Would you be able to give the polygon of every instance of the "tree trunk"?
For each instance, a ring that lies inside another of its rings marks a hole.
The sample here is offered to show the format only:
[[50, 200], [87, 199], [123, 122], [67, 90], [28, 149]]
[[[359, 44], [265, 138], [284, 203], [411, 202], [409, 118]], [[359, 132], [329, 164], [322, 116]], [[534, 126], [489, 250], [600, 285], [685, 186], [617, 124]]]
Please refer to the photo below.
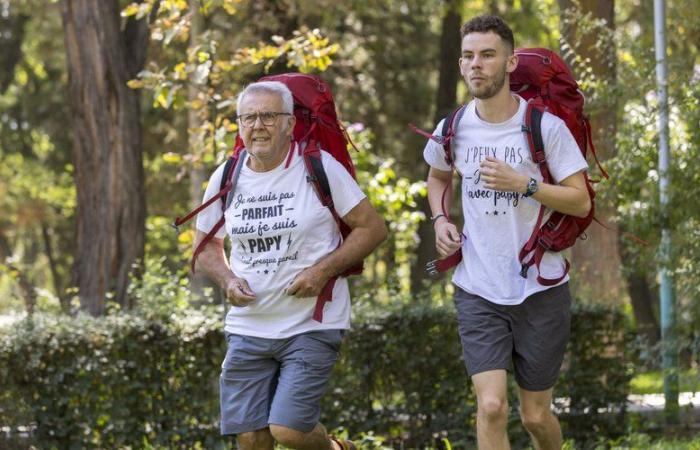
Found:
[[24, 39], [25, 29], [25, 25], [30, 17], [25, 14], [16, 14], [8, 3], [5, 7], [9, 9], [4, 14], [0, 14], [0, 95], [4, 94], [14, 79], [15, 73], [15, 67], [20, 60], [22, 55], [22, 44]]
[[646, 342], [650, 345], [656, 344], [660, 338], [660, 327], [658, 317], [655, 311], [655, 305], [658, 300], [658, 293], [653, 289], [648, 280], [645, 271], [648, 270], [648, 265], [640, 265], [632, 263], [635, 259], [635, 252], [629, 251], [624, 242], [620, 241], [619, 244], [621, 259], [626, 262], [626, 270], [624, 274], [636, 325], [637, 334], [643, 337]]
[[[442, 26], [440, 46], [440, 59], [439, 80], [434, 121], [436, 123], [451, 112], [456, 107], [457, 97], [457, 88], [460, 78], [457, 62], [461, 54], [460, 25], [461, 27], [460, 1], [454, 0], [446, 0], [445, 9], [445, 14], [442, 21]], [[418, 228], [419, 243], [416, 251], [417, 256], [411, 272], [411, 288], [414, 293], [420, 290], [422, 282], [426, 277], [425, 267], [427, 262], [437, 257], [435, 247], [434, 232], [431, 220], [425, 220]], [[429, 218], [431, 213], [427, 198], [419, 199], [419, 207]]]
[[[626, 288], [622, 282], [621, 265], [618, 246], [618, 232], [593, 223], [586, 232], [587, 240], [576, 245], [572, 250], [572, 263], [577, 294], [588, 301], [620, 305]], [[602, 80], [614, 86], [616, 79], [616, 57], [613, 39], [606, 42], [606, 48], [597, 48], [598, 33], [589, 33], [580, 37], [576, 24], [562, 20], [562, 37], [573, 49], [579, 55], [590, 60], [586, 67], [591, 69], [597, 80]], [[616, 103], [614, 95], [608, 95], [604, 104], [595, 111], [589, 111], [593, 138], [599, 159], [602, 162], [616, 155], [615, 143], [616, 125]], [[591, 14], [595, 19], [604, 19], [607, 28], [614, 30], [614, 0], [579, 0], [581, 14]], [[615, 205], [598, 199], [595, 216], [603, 223], [611, 224], [615, 214]], [[577, 6], [570, 0], [558, 0], [563, 17], [567, 9]], [[562, 47], [562, 53], [566, 55], [569, 51]]]
[[134, 306], [127, 303], [126, 293], [129, 273], [141, 264], [144, 251], [145, 217], [146, 213], [142, 157], [139, 94], [126, 85], [127, 81], [134, 78], [143, 66], [148, 37], [147, 22], [129, 20], [123, 31], [120, 26], [119, 0], [63, 0], [61, 4], [69, 78], [70, 100], [73, 113], [73, 154], [77, 195], [77, 251], [74, 268], [79, 289], [81, 308], [96, 316], [104, 313], [106, 295], [113, 291], [115, 300], [125, 307]]
[[51, 236], [51, 230], [46, 222], [42, 221], [41, 224], [41, 229], [43, 245], [48, 262], [54, 288], [57, 297], [58, 297], [62, 312], [67, 314], [70, 310], [70, 298], [66, 296], [64, 289], [64, 283], [58, 269], [58, 263], [55, 257]]

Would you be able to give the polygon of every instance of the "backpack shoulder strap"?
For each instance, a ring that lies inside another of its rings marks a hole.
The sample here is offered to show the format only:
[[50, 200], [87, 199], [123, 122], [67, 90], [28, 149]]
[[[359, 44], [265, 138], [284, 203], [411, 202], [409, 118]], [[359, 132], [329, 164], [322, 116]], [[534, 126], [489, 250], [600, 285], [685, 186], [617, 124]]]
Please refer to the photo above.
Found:
[[191, 267], [192, 273], [195, 273], [195, 267], [196, 261], [199, 255], [225, 223], [225, 218], [224, 213], [230, 204], [233, 198], [233, 194], [240, 172], [241, 168], [245, 162], [246, 154], [245, 150], [243, 150], [231, 156], [225, 163], [220, 185], [220, 192], [215, 196], [192, 213], [198, 212], [211, 204], [213, 199], [221, 198], [222, 216], [197, 246], [194, 251], [191, 262]]
[[[445, 155], [445, 160], [453, 172], [455, 171], [454, 154], [452, 147], [452, 143], [460, 122], [466, 110], [466, 105], [462, 105], [445, 117], [441, 130], [441, 136], [442, 138], [440, 143], [443, 147]], [[463, 256], [461, 248], [449, 257], [444, 259], [431, 261], [426, 264], [426, 270], [430, 276], [435, 276], [456, 266], [462, 261]], [[441, 205], [442, 211], [445, 217], [450, 220], [449, 208], [445, 203], [448, 194], [452, 189], [452, 183], [448, 183], [444, 189], [441, 198]]]
[[221, 184], [221, 189], [223, 190], [228, 180], [230, 186], [225, 199], [222, 203], [222, 207], [223, 211], [226, 211], [232, 202], [234, 193], [241, 170], [246, 161], [247, 153], [245, 149], [242, 149], [235, 157], [231, 157], [226, 163], [222, 177]]
[[[535, 106], [531, 100], [527, 104], [524, 124], [521, 129], [526, 135], [532, 159], [538, 166], [545, 183], [554, 183], [547, 164], [541, 126], [544, 112]], [[537, 220], [530, 237], [519, 253], [519, 260], [521, 264], [520, 277], [526, 278], [530, 267], [535, 264], [539, 272], [540, 263], [545, 251], [549, 249], [549, 245], [542, 234], [543, 219], [545, 211], [545, 205], [540, 205]], [[569, 268], [569, 263], [566, 259], [566, 265], [563, 276], [557, 279], [546, 279], [538, 275], [537, 279], [540, 284], [546, 286], [552, 286], [559, 283], [567, 275]], [[545, 226], [549, 224], [559, 213], [554, 213]], [[529, 254], [533, 254], [528, 261], [524, 261]]]
[[541, 126], [544, 112], [535, 106], [532, 101], [528, 101], [527, 107], [525, 115], [524, 124], [521, 129], [526, 135], [532, 159], [538, 166], [543, 177], [544, 183], [552, 183], [552, 178], [547, 165]]
[[331, 213], [336, 221], [340, 224], [341, 221], [335, 210], [329, 182], [322, 161], [322, 154], [317, 142], [314, 140], [310, 140], [303, 152], [303, 157], [307, 172], [307, 181], [311, 183], [318, 196], [319, 199], [324, 206], [330, 209]]
[[441, 133], [442, 138], [443, 136], [442, 144], [445, 151], [445, 155], [446, 161], [454, 171], [454, 153], [452, 149], [452, 140], [455, 135], [460, 122], [466, 110], [466, 105], [462, 105], [447, 116], [443, 122]]
[[224, 189], [228, 180], [228, 177], [230, 173], [231, 169], [231, 167], [235, 165], [235, 160], [233, 157], [229, 157], [231, 158], [228, 158], [225, 164], [220, 182], [220, 190]]
[[[317, 142], [312, 139], [307, 144], [302, 153], [307, 173], [307, 180], [313, 187], [320, 201], [330, 212], [337, 224], [344, 240], [351, 230], [349, 226], [342, 221], [335, 210], [329, 181], [322, 162], [322, 154]], [[333, 288], [338, 277], [362, 273], [362, 263], [348, 269], [344, 272], [329, 279], [318, 296], [316, 302], [312, 318], [320, 323], [323, 319], [323, 310], [325, 303], [332, 301], [332, 296]]]

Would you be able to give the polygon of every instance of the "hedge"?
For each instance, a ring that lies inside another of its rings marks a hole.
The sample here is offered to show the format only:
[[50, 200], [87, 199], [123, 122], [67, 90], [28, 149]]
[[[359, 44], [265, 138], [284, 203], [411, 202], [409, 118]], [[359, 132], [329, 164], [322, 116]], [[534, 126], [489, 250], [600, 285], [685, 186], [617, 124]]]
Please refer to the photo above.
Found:
[[[6, 432], [0, 445], [18, 441], [18, 427], [29, 426], [32, 431], [28, 441], [42, 448], [143, 448], [149, 446], [172, 448], [228, 448], [218, 434], [218, 375], [225, 350], [220, 318], [191, 311], [187, 318], [150, 319], [124, 314], [101, 318], [54, 316], [36, 317], [0, 334], [0, 421]], [[441, 438], [447, 437], [456, 449], [474, 442], [475, 399], [463, 365], [453, 309], [420, 305], [400, 306], [356, 321], [354, 328], [345, 338], [341, 358], [323, 404], [323, 422], [330, 428], [344, 427], [352, 436], [369, 431], [386, 438], [398, 448], [440, 447]], [[572, 338], [563, 371], [555, 392], [567, 397], [556, 400], [565, 434], [583, 441], [621, 435], [625, 426], [625, 407], [631, 370], [631, 331], [622, 313], [610, 309], [576, 306], [572, 318]], [[516, 396], [511, 392], [511, 434], [515, 443], [528, 441], [518, 422]]]

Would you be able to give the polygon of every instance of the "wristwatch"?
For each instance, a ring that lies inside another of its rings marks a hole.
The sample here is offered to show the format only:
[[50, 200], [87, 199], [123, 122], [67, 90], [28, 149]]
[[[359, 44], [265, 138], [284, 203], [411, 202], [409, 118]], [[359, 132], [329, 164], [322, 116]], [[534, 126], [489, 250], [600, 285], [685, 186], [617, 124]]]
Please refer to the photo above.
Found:
[[441, 217], [448, 217], [444, 214], [440, 213], [434, 216], [430, 217], [430, 219], [433, 224]]
[[538, 184], [536, 179], [532, 178], [530, 178], [527, 184], [527, 189], [526, 191], [523, 195], [523, 197], [529, 197], [536, 193], [538, 189]]

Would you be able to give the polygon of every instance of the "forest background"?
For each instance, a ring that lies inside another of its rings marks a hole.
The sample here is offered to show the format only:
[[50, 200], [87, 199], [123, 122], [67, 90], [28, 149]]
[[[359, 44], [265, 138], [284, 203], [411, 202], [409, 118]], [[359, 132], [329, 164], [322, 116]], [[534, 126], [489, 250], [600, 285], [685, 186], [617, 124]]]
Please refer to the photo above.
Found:
[[609, 227], [593, 226], [571, 252], [573, 293], [581, 311], [607, 311], [611, 333], [624, 329], [631, 359], [622, 364], [627, 382], [642, 373], [658, 374], [660, 345], [658, 269], [662, 261], [658, 250], [662, 224], [670, 227], [674, 249], [667, 261], [675, 287], [680, 367], [693, 391], [700, 388], [697, 373], [700, 350], [700, 103], [700, 1], [668, 0], [667, 23], [671, 155], [670, 215], [659, 213], [657, 104], [652, 2], [637, 0], [317, 0], [145, 0], [141, 2], [110, 0], [0, 0], [0, 210], [0, 312], [4, 323], [20, 324], [32, 339], [62, 324], [89, 329], [95, 322], [78, 313], [109, 320], [126, 316], [168, 321], [200, 314], [221, 319], [221, 296], [205, 279], [189, 274], [193, 230], [170, 228], [173, 218], [199, 204], [208, 175], [229, 154], [236, 134], [235, 95], [243, 86], [265, 74], [295, 71], [319, 74], [332, 85], [338, 111], [360, 152], [353, 152], [361, 185], [391, 228], [391, 236], [367, 262], [364, 275], [352, 281], [358, 316], [369, 321], [418, 304], [432, 311], [449, 309], [452, 289], [447, 279], [429, 280], [422, 267], [435, 256], [425, 194], [426, 166], [421, 158], [424, 139], [408, 130], [409, 121], [427, 130], [469, 96], [458, 72], [459, 26], [470, 17], [485, 12], [500, 14], [514, 28], [517, 47], [543, 46], [559, 51], [571, 66], [585, 95], [599, 159], [612, 177], [597, 184], [597, 217]]

